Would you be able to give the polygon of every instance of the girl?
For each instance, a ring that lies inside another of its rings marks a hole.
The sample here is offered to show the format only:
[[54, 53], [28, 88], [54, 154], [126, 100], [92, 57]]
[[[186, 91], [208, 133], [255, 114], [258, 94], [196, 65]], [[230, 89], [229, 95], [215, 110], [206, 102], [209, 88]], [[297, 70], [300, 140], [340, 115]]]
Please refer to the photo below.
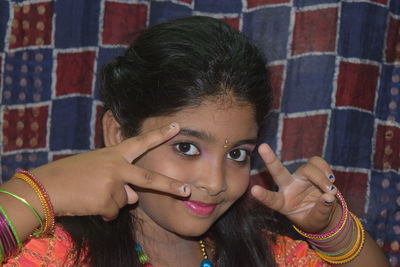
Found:
[[[143, 32], [124, 54], [105, 66], [102, 73], [104, 102], [107, 110], [103, 118], [105, 148], [56, 161], [29, 171], [19, 170], [13, 178], [1, 186], [0, 211], [1, 240], [4, 266], [272, 266], [328, 266], [328, 262], [345, 266], [387, 266], [385, 258], [373, 241], [363, 230], [357, 218], [348, 213], [345, 202], [333, 184], [334, 177], [327, 163], [322, 158], [313, 158], [291, 175], [265, 143], [257, 148], [279, 190], [274, 192], [257, 185], [249, 186], [250, 155], [255, 150], [258, 135], [271, 105], [272, 95], [268, 77], [265, 73], [265, 62], [260, 52], [241, 35], [217, 20], [205, 17], [190, 17], [157, 25]], [[284, 221], [273, 210], [287, 217], [300, 233], [308, 237], [315, 250], [310, 250], [304, 241], [295, 241], [285, 236]]]

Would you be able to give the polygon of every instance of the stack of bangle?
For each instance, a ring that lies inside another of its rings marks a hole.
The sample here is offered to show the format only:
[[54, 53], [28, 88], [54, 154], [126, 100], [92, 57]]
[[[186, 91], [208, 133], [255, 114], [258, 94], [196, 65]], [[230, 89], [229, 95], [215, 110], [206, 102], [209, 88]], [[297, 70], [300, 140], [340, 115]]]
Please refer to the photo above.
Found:
[[[358, 256], [365, 242], [365, 233], [362, 224], [358, 218], [348, 210], [347, 205], [342, 195], [338, 192], [336, 196], [340, 202], [342, 209], [342, 216], [339, 222], [334, 229], [326, 233], [318, 234], [307, 233], [294, 226], [294, 229], [300, 234], [308, 239], [308, 241], [322, 259], [333, 264], [341, 264], [349, 262]], [[332, 248], [343, 242], [350, 235], [351, 237], [351, 242], [346, 246], [338, 251], [332, 251]]]
[[[6, 194], [16, 199], [27, 207], [35, 216], [38, 220], [40, 227], [32, 233], [31, 237], [42, 236], [53, 234], [55, 221], [53, 208], [48, 195], [43, 186], [33, 175], [26, 171], [21, 169], [12, 177], [21, 179], [28, 183], [36, 193], [44, 210], [45, 216], [45, 223], [39, 214], [25, 199], [11, 192], [0, 189], [0, 193]], [[22, 246], [20, 239], [9, 217], [3, 207], [0, 206], [0, 266], [2, 261], [15, 255]]]
[[3, 259], [11, 257], [21, 248], [21, 243], [18, 235], [5, 210], [0, 206], [0, 262], [0, 266]]
[[18, 169], [16, 173], [12, 178], [17, 179], [21, 179], [30, 185], [30, 187], [34, 190], [37, 195], [39, 199], [45, 215], [44, 227], [41, 231], [37, 231], [32, 234], [34, 236], [38, 236], [38, 235], [42, 236], [51, 235], [54, 233], [55, 225], [55, 219], [54, 210], [52, 204], [48, 195], [43, 186], [36, 177], [27, 171], [20, 169]]

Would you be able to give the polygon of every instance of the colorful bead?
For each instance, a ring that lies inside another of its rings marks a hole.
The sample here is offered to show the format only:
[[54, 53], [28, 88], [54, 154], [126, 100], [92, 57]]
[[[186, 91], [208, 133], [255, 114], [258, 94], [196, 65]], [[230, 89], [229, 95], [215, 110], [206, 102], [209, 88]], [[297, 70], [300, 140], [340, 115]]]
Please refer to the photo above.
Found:
[[[135, 246], [135, 250], [139, 259], [139, 261], [142, 265], [144, 267], [153, 267], [153, 265], [149, 262], [149, 258], [148, 257], [144, 252], [141, 245], [137, 244]], [[202, 239], [200, 242], [199, 240], [200, 248], [200, 249], [204, 258], [201, 263], [200, 266], [201, 267], [213, 267], [213, 263], [208, 259], [208, 257], [206, 249], [206, 245], [204, 241]]]
[[200, 266], [203, 267], [212, 267], [213, 265], [211, 261], [207, 259], [206, 259], [202, 260], [202, 261]]

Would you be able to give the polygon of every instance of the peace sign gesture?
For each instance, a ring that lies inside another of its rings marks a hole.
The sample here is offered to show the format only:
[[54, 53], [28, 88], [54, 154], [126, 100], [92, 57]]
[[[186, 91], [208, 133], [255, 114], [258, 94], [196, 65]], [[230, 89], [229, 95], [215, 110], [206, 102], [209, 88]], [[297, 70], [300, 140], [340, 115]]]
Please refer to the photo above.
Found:
[[336, 208], [335, 195], [338, 189], [333, 185], [334, 179], [332, 171], [326, 161], [319, 157], [314, 157], [308, 160], [308, 162], [297, 169], [295, 173], [291, 174], [275, 155], [270, 147], [266, 144], [261, 144], [258, 150], [265, 163], [267, 168], [273, 179], [280, 189], [276, 192], [268, 190], [258, 185], [254, 186], [251, 190], [252, 195], [262, 203], [272, 209], [284, 215], [296, 225], [307, 232], [320, 232], [330, 224], [335, 210], [340, 210]]

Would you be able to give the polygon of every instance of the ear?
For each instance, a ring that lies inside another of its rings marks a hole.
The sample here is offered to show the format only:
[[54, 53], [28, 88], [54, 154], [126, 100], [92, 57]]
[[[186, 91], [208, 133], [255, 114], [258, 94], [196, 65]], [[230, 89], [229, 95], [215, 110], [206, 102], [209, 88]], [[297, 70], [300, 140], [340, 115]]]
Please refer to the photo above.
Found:
[[112, 146], [118, 144], [123, 140], [121, 131], [121, 127], [110, 110], [109, 110], [104, 113], [102, 120], [104, 142], [105, 146]]

